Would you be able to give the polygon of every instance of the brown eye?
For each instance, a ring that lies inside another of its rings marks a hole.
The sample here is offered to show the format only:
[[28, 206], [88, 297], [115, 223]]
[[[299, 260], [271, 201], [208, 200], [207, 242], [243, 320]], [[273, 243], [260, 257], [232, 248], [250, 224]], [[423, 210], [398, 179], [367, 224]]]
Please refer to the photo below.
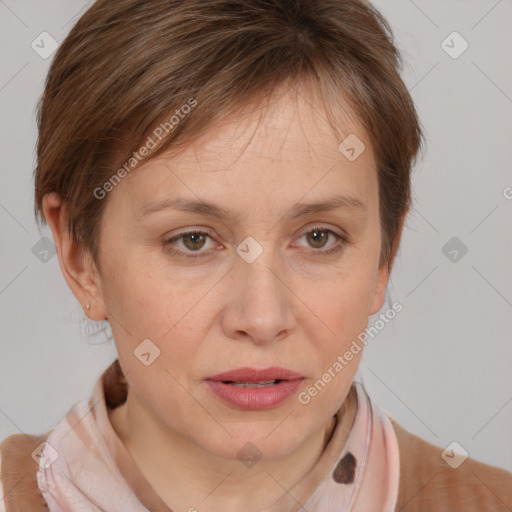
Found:
[[307, 233], [306, 234], [308, 241], [312, 247], [317, 248], [323, 248], [328, 239], [330, 231], [325, 229], [319, 229], [315, 228]]
[[[179, 257], [190, 258], [204, 257], [212, 254], [212, 246], [208, 247], [208, 238], [213, 244], [214, 239], [211, 233], [206, 231], [188, 231], [162, 241], [165, 250], [169, 253]], [[309, 247], [313, 249], [313, 254], [317, 256], [329, 256], [342, 251], [350, 242], [348, 235], [344, 236], [337, 233], [330, 229], [321, 227], [316, 227], [304, 233], [300, 238], [305, 238]], [[327, 245], [331, 235], [335, 242]], [[221, 245], [218, 249], [223, 249]]]
[[[336, 253], [341, 252], [350, 242], [348, 235], [342, 235], [337, 233], [332, 230], [325, 227], [317, 226], [304, 233], [300, 238], [305, 238], [308, 246], [313, 249], [312, 253], [316, 256], [323, 256], [334, 255]], [[332, 238], [335, 242], [328, 245], [329, 238]]]
[[181, 237], [186, 248], [192, 250], [192, 251], [196, 250], [201, 249], [204, 245], [206, 238], [203, 233], [197, 232], [190, 232], [192, 233], [187, 233], [181, 236]]
[[212, 251], [204, 250], [204, 248], [208, 249], [207, 244], [208, 239], [213, 240], [212, 234], [205, 231], [187, 231], [168, 239], [162, 241], [163, 245], [166, 251], [171, 254], [187, 258], [191, 258], [207, 256]]

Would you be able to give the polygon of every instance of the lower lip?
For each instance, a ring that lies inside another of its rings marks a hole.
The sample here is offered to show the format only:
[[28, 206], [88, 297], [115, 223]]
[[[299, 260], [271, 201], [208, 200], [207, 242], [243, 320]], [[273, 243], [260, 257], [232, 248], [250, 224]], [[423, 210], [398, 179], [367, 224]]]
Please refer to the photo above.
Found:
[[297, 391], [303, 379], [287, 380], [277, 384], [258, 388], [247, 388], [234, 386], [218, 381], [207, 380], [206, 382], [213, 393], [227, 403], [238, 408], [246, 410], [259, 410], [272, 408], [280, 404]]

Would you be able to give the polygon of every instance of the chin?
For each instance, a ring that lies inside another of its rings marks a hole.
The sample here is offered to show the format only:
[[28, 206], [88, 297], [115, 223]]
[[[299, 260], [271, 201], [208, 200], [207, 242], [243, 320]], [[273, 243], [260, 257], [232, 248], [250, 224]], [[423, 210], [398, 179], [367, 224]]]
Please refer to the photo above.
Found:
[[227, 446], [213, 446], [211, 452], [215, 455], [224, 459], [231, 460], [237, 460], [246, 465], [249, 469], [261, 461], [270, 461], [282, 459], [292, 452], [293, 447], [282, 442], [274, 443], [267, 440], [263, 441], [247, 438], [233, 439]]
[[254, 425], [247, 429], [247, 424], [239, 426], [235, 429], [226, 428], [232, 437], [228, 435], [205, 439], [203, 446], [206, 450], [219, 457], [232, 460], [238, 459], [249, 467], [259, 460], [271, 461], [280, 459], [287, 456], [299, 447], [301, 443], [305, 441], [306, 436], [296, 432], [297, 424], [293, 430], [285, 425], [286, 421], [279, 426], [280, 422], [264, 422], [260, 426]]

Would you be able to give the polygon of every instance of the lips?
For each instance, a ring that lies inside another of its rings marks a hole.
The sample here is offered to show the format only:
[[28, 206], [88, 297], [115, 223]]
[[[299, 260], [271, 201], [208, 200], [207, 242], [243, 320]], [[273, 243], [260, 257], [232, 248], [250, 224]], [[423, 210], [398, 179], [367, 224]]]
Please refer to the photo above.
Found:
[[204, 380], [208, 380], [216, 382], [235, 383], [265, 383], [273, 381], [288, 381], [301, 379], [305, 378], [299, 373], [288, 369], [277, 367], [272, 367], [260, 370], [248, 367], [244, 367], [218, 374]]
[[261, 370], [245, 367], [215, 375], [204, 380], [207, 386], [214, 395], [225, 403], [238, 409], [255, 411], [274, 408], [279, 406], [297, 392], [304, 378], [301, 374], [284, 368], [274, 367]]

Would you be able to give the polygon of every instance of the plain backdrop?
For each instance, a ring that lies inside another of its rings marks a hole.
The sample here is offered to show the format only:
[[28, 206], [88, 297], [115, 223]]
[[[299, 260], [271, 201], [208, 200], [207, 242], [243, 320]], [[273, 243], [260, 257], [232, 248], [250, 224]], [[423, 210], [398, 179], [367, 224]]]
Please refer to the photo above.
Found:
[[[512, 0], [379, 0], [374, 3], [390, 22], [405, 62], [403, 77], [412, 94], [426, 134], [427, 148], [413, 173], [414, 206], [407, 219], [400, 250], [388, 288], [390, 302], [399, 301], [404, 309], [368, 343], [358, 374], [373, 400], [407, 429], [443, 448], [455, 440], [474, 458], [512, 471], [512, 166], [512, 69], [509, 50], [512, 46]], [[56, 257], [49, 251], [46, 262], [41, 260], [41, 238], [52, 236], [47, 226], [39, 230], [33, 216], [33, 174], [36, 136], [35, 109], [51, 59], [43, 59], [31, 46], [45, 31], [60, 43], [89, 3], [82, 0], [0, 0], [0, 142], [1, 146], [0, 183], [0, 440], [15, 433], [41, 434], [55, 425], [75, 402], [89, 397], [96, 379], [116, 356], [114, 344], [101, 344], [87, 337], [82, 310], [64, 281]], [[370, 326], [378, 319], [377, 315], [369, 319]]]

